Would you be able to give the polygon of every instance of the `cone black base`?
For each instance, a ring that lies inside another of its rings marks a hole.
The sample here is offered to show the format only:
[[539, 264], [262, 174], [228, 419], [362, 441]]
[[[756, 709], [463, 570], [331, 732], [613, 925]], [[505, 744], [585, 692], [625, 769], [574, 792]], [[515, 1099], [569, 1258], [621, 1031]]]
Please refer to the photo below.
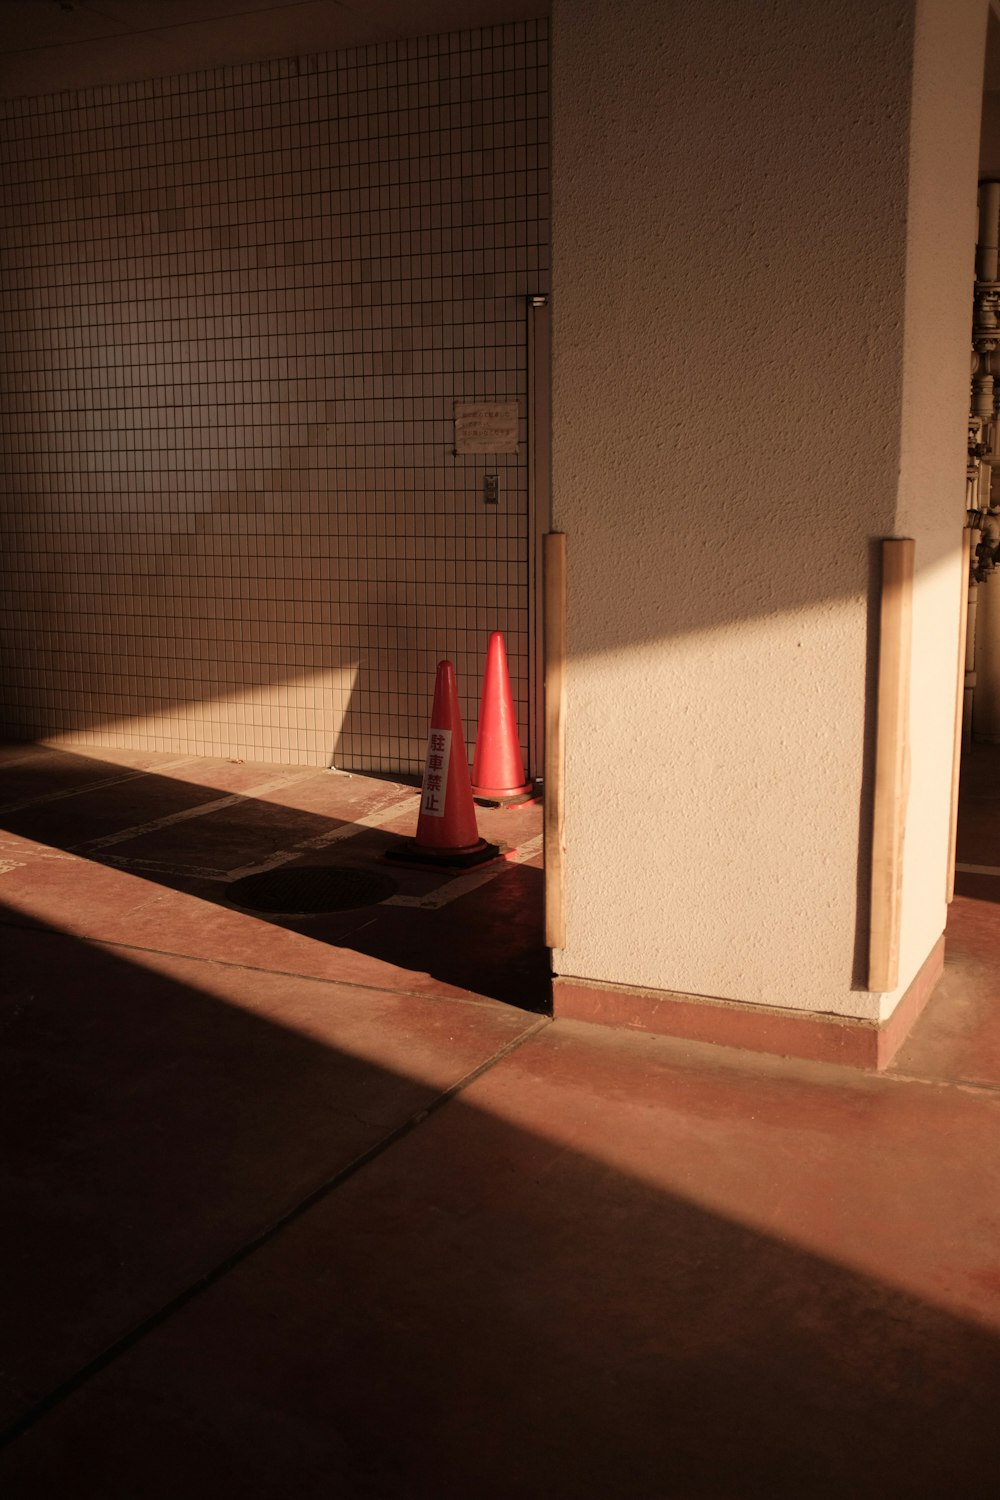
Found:
[[493, 793], [487, 790], [478, 791], [473, 787], [473, 800], [478, 806], [508, 808], [525, 805], [540, 800], [540, 792], [535, 784], [531, 783], [517, 790], [501, 793]]
[[466, 850], [431, 850], [417, 844], [415, 840], [407, 840], [402, 844], [385, 851], [384, 857], [389, 860], [438, 869], [464, 870], [483, 864], [500, 857], [501, 851], [499, 846], [483, 840], [478, 845]]

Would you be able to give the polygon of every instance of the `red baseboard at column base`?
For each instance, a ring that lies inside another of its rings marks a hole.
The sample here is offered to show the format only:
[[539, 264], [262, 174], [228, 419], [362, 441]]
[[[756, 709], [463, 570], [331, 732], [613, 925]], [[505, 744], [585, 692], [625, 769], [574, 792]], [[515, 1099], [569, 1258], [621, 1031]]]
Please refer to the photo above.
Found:
[[704, 997], [600, 983], [560, 975], [553, 979], [553, 1012], [555, 1019], [571, 1019], [785, 1056], [843, 1064], [873, 1071], [886, 1068], [929, 998], [944, 968], [944, 936], [940, 937], [890, 1017], [881, 1024], [853, 1018], [750, 1005]]

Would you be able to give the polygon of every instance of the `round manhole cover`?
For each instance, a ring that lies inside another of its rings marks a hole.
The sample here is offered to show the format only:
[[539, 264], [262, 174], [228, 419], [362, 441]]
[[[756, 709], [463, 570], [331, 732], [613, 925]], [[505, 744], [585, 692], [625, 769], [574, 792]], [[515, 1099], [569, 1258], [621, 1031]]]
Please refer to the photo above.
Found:
[[226, 894], [229, 901], [247, 910], [276, 915], [308, 915], [328, 913], [378, 904], [396, 891], [396, 883], [385, 874], [344, 866], [327, 865], [277, 869], [242, 878], [228, 887]]

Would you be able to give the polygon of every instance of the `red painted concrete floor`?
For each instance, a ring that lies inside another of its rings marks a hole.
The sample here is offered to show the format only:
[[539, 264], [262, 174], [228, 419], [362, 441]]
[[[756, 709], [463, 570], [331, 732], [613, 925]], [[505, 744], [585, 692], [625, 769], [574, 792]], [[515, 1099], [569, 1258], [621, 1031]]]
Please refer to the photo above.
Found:
[[[21, 749], [0, 756], [0, 938], [5, 953], [0, 1093], [5, 1151], [0, 1491], [5, 1497], [499, 1497], [995, 1496], [996, 1422], [1000, 1370], [1000, 878], [973, 871], [960, 875], [945, 979], [890, 1073], [882, 1077], [547, 1020], [539, 920], [538, 809], [483, 815], [483, 830], [510, 846], [502, 866], [457, 879], [402, 869], [394, 904], [298, 921], [266, 921], [226, 903], [234, 874], [285, 858], [370, 869], [413, 820], [412, 790], [362, 778], [158, 756], [65, 755]], [[1000, 751], [968, 757], [960, 862], [1000, 867]]]

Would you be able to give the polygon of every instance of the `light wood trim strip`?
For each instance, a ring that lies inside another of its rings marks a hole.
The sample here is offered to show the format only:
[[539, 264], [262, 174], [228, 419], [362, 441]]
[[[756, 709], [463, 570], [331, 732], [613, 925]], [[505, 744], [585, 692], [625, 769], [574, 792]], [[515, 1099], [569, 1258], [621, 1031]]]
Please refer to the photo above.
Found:
[[887, 539], [882, 541], [882, 566], [871, 885], [870, 932], [868, 988], [881, 993], [893, 990], [898, 985], [902, 894], [903, 851], [910, 771], [909, 716], [914, 560], [915, 545], [913, 539]]
[[946, 900], [950, 904], [954, 897], [955, 889], [959, 795], [964, 713], [965, 673], [969, 607], [968, 603], [971, 562], [972, 532], [967, 526], [962, 532], [962, 567], [957, 682], [952, 774]]
[[527, 347], [528, 367], [528, 469], [529, 581], [530, 597], [529, 620], [529, 662], [528, 775], [533, 778], [544, 774], [544, 626], [543, 552], [544, 538], [551, 526], [551, 443], [550, 344], [550, 311], [548, 305], [533, 305], [529, 298]]
[[551, 531], [544, 536], [544, 636], [545, 672], [544, 823], [545, 901], [545, 940], [550, 949], [565, 947], [565, 841], [564, 790], [566, 685], [565, 678], [566, 644], [566, 535]]

